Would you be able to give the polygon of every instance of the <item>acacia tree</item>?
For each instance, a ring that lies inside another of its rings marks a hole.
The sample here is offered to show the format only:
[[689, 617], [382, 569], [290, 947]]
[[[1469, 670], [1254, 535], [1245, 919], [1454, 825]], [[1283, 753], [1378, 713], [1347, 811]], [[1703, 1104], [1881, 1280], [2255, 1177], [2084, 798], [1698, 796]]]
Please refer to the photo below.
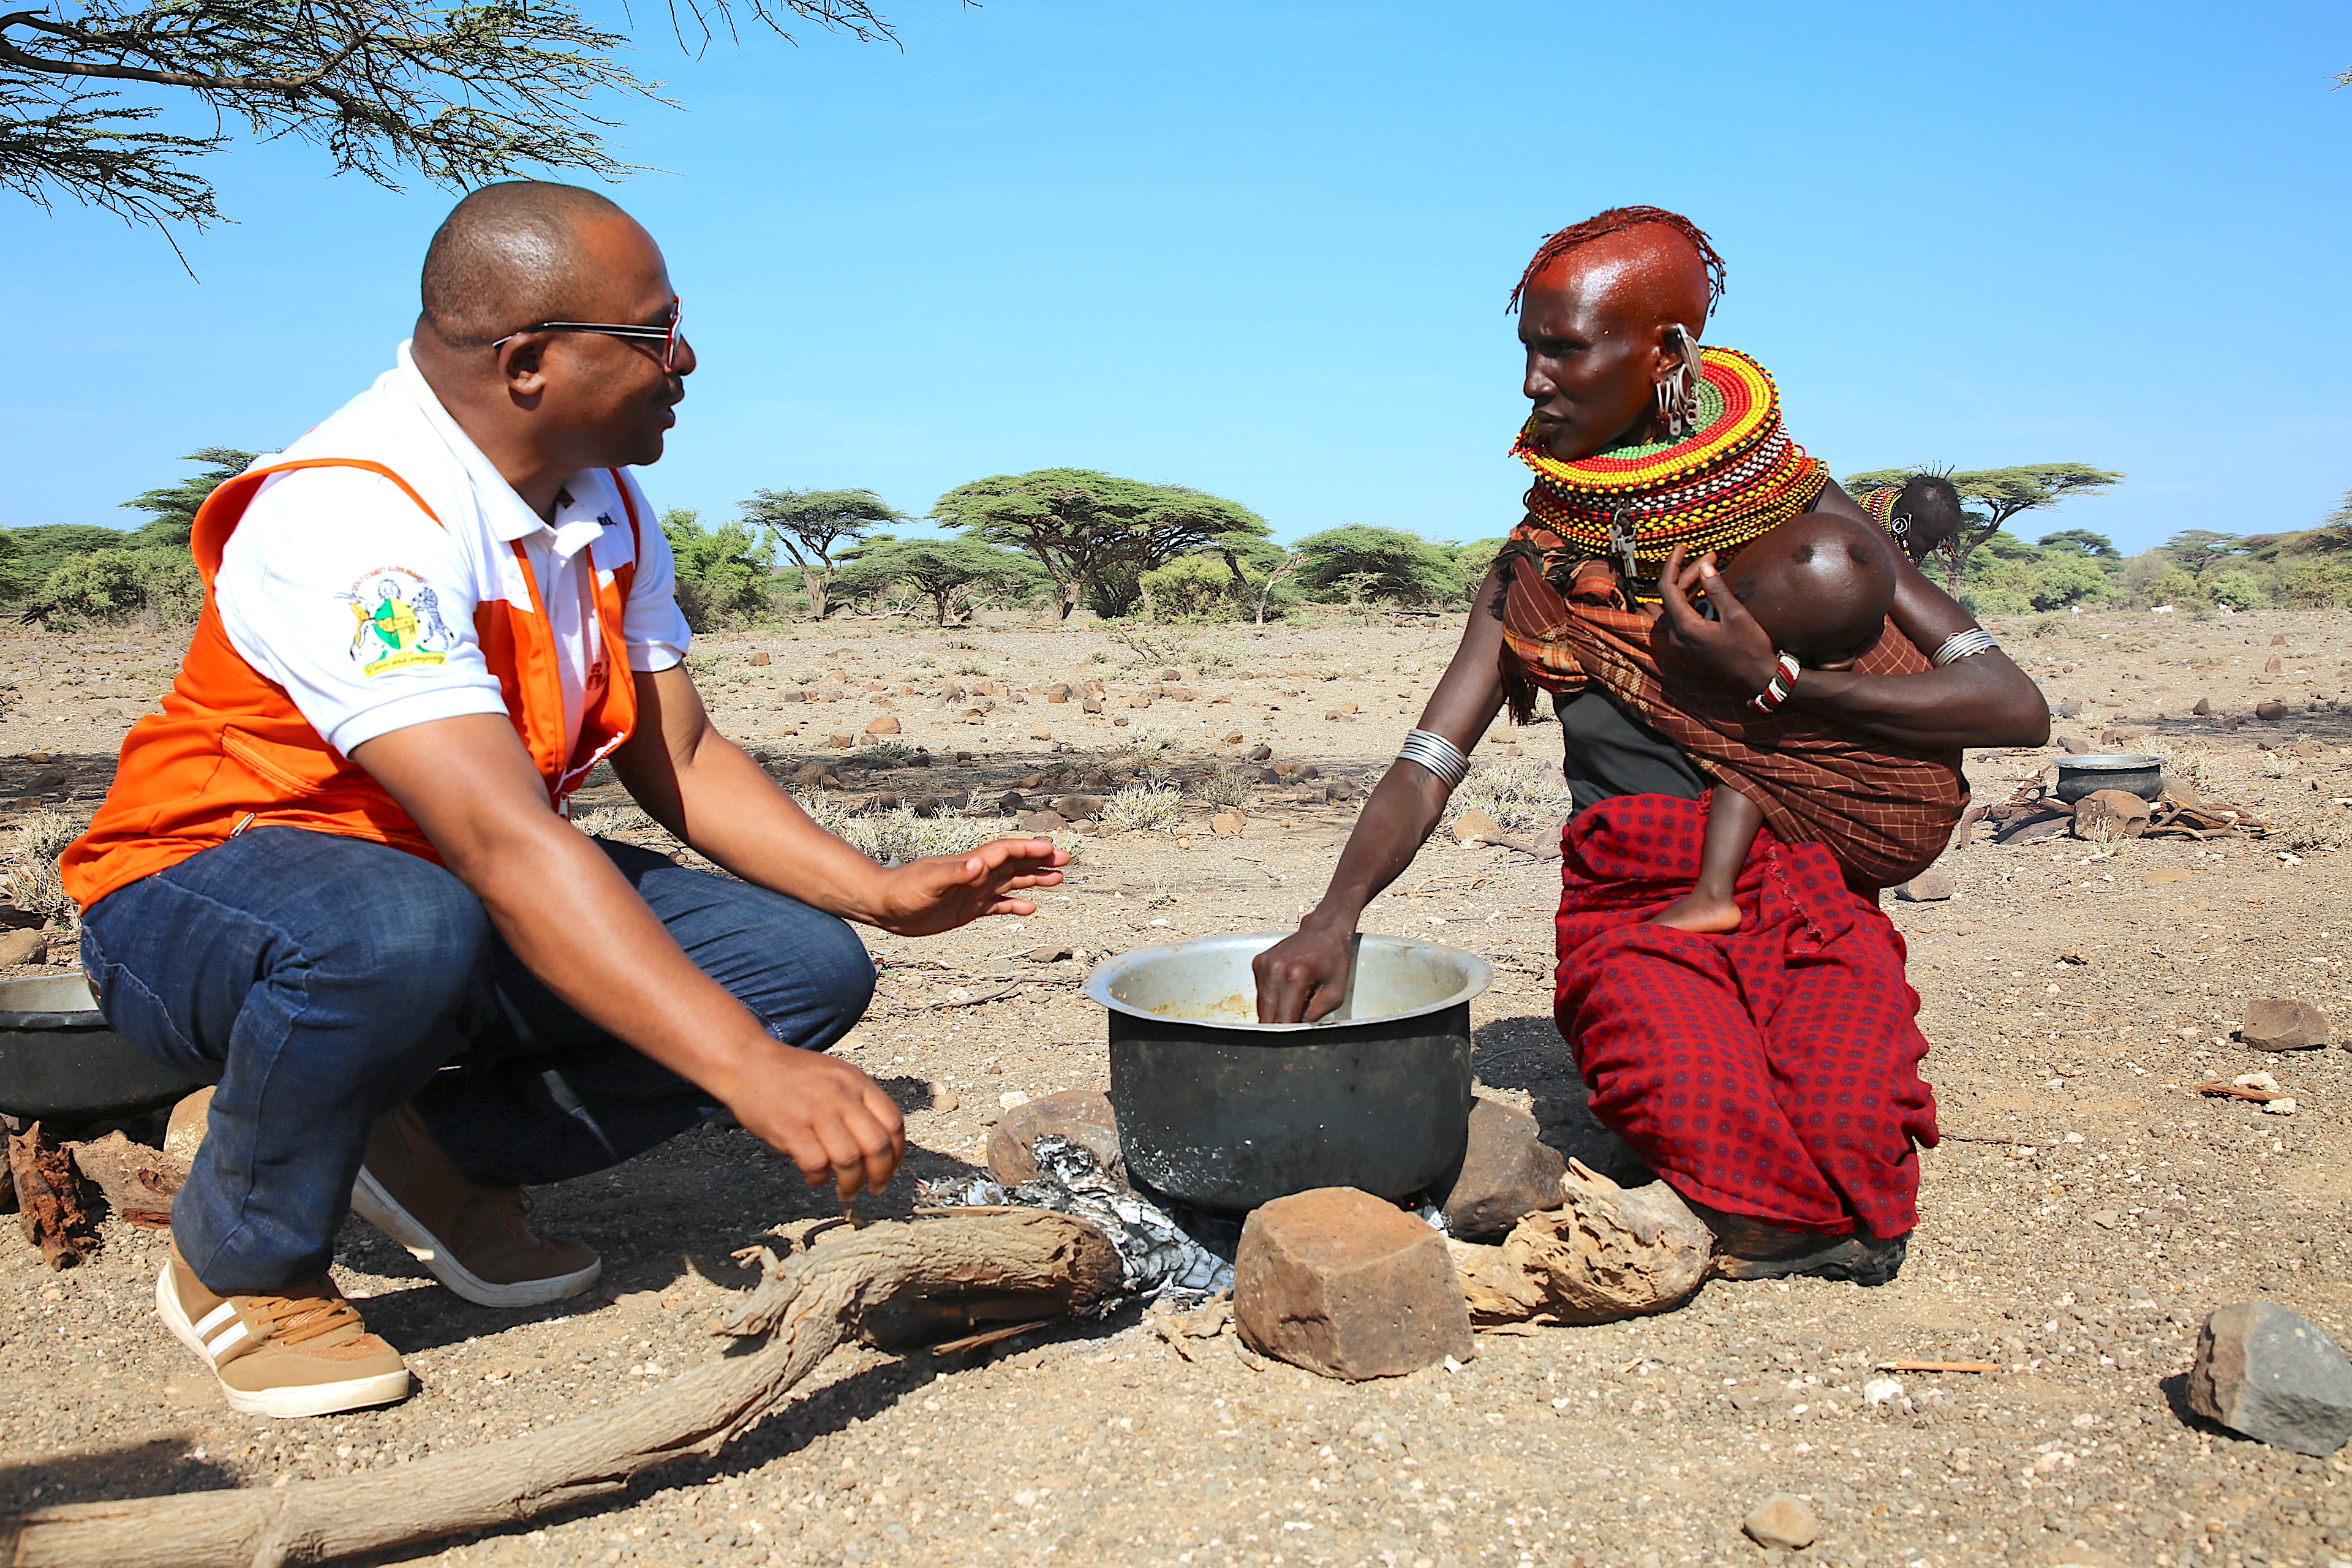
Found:
[[1362, 525], [1342, 525], [1302, 539], [1295, 548], [1306, 558], [1297, 581], [1311, 594], [1327, 596], [1339, 592], [1352, 605], [1369, 598], [1417, 605], [1453, 600], [1465, 588], [1464, 572], [1445, 551], [1421, 536], [1397, 530]]
[[801, 573], [813, 619], [823, 621], [830, 611], [832, 585], [842, 563], [835, 552], [856, 544], [884, 523], [905, 521], [905, 517], [871, 490], [761, 490], [738, 507], [744, 522], [768, 529]]
[[865, 596], [901, 584], [911, 588], [933, 605], [937, 625], [965, 619], [986, 598], [1013, 596], [1034, 589], [1042, 575], [1038, 567], [1024, 556], [968, 539], [879, 540], [845, 553], [837, 583], [845, 595]]
[[196, 510], [218, 486], [246, 471], [257, 455], [239, 448], [204, 447], [184, 456], [181, 460], [206, 465], [204, 469], [175, 485], [152, 489], [121, 504], [123, 508], [152, 513], [151, 521], [132, 532], [132, 540], [141, 545], [185, 546], [190, 541]]
[[2201, 579], [2209, 570], [2222, 562], [2243, 553], [2247, 541], [2237, 536], [2207, 530], [2187, 530], [2177, 533], [2159, 547], [2165, 554], [2192, 576]]
[[[2122, 482], [2126, 476], [2076, 463], [2046, 463], [1989, 470], [1954, 472], [1947, 476], [1965, 502], [1974, 502], [1979, 510], [1963, 510], [1964, 525], [1943, 548], [1948, 590], [1957, 597], [1963, 588], [1969, 557], [2019, 514], [2053, 506], [2071, 495], [2102, 493], [2106, 487]], [[1905, 484], [1917, 475], [1913, 470], [1891, 469], [1853, 475], [1843, 481], [1847, 489]]]
[[[498, 0], [442, 7], [419, 0], [60, 0], [0, 14], [0, 184], [47, 208], [61, 198], [103, 208], [133, 222], [207, 224], [219, 218], [212, 185], [189, 164], [233, 139], [216, 127], [240, 121], [257, 139], [293, 136], [325, 148], [336, 166], [396, 190], [402, 170], [457, 188], [533, 170], [578, 170], [606, 178], [634, 171], [613, 156], [600, 133], [616, 123], [593, 111], [601, 94], [668, 101], [614, 57], [631, 38], [590, 24], [570, 0]], [[867, 40], [895, 37], [866, 0], [671, 0], [668, 21], [681, 47], [704, 46], [742, 15], [790, 40], [782, 23], [794, 16]], [[158, 89], [212, 116], [214, 134], [191, 136], [146, 128], [163, 110], [153, 103], [123, 101], [121, 85]]]
[[2295, 545], [2299, 552], [2336, 553], [2352, 552], [2352, 491], [2347, 491], [2338, 505]]
[[1021, 551], [1037, 561], [1053, 584], [1056, 619], [1066, 619], [1089, 584], [1103, 584], [1129, 595], [1142, 593], [1141, 574], [1209, 545], [1266, 536], [1271, 531], [1262, 518], [1240, 504], [1183, 487], [1153, 485], [1089, 470], [1060, 468], [975, 480], [941, 496], [929, 515], [934, 521], [960, 529], [971, 539]]

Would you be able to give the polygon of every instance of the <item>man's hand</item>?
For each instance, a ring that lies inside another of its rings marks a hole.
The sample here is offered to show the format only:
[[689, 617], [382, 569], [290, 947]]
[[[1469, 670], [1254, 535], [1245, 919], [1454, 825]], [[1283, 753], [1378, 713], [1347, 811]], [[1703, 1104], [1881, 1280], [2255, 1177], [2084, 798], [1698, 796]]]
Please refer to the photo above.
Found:
[[857, 1068], [777, 1042], [749, 1010], [694, 963], [601, 848], [549, 809], [545, 787], [504, 715], [465, 715], [408, 727], [366, 742], [353, 752], [424, 829], [450, 869], [475, 893], [515, 954], [551, 991], [593, 1023], [710, 1093], [760, 1137], [794, 1160], [813, 1184], [831, 1178], [845, 1197], [887, 1184], [903, 1155], [903, 1120], [886, 1095]]
[[772, 1053], [745, 1063], [717, 1090], [744, 1127], [794, 1162], [811, 1187], [831, 1180], [845, 1203], [863, 1192], [878, 1194], [891, 1180], [905, 1152], [903, 1115], [875, 1081], [857, 1068], [825, 1056], [778, 1044]]
[[[1717, 556], [1710, 551], [1695, 563], [1685, 563], [1685, 547], [1676, 545], [1664, 563], [1659, 582], [1666, 637], [1701, 668], [1738, 689], [1753, 692], [1764, 691], [1777, 671], [1776, 650], [1771, 637], [1738, 600], [1717, 569]], [[1688, 597], [1694, 589], [1703, 589], [1717, 617], [1711, 621], [1700, 614]]]
[[876, 926], [898, 935], [929, 935], [957, 928], [982, 917], [999, 915], [1026, 916], [1035, 912], [1035, 904], [1009, 895], [1021, 889], [1058, 885], [1070, 857], [1045, 839], [1006, 839], [992, 841], [963, 856], [924, 857], [886, 872], [869, 918]]
[[1331, 1013], [1344, 1002], [1351, 966], [1354, 932], [1337, 921], [1318, 922], [1311, 915], [1296, 933], [1257, 955], [1252, 963], [1257, 986], [1257, 1016], [1261, 1024], [1285, 1024], [1315, 1021]]

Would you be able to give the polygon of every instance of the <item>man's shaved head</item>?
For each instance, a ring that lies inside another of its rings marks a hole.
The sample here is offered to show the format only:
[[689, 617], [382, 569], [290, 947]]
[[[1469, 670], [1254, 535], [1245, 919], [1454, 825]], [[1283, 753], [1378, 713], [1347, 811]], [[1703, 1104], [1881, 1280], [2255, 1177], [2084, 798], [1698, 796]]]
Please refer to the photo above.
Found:
[[608, 223], [635, 224], [616, 204], [592, 191], [553, 183], [518, 181], [487, 185], [463, 197], [436, 233], [423, 266], [421, 326], [452, 347], [479, 347], [539, 321], [592, 319], [593, 275], [585, 263], [581, 238], [583, 230]]
[[1680, 323], [1697, 335], [1723, 289], [1724, 265], [1706, 234], [1685, 217], [1654, 206], [1611, 209], [1549, 236], [1538, 248], [1511, 295], [1510, 307], [1516, 309], [1530, 289], [1568, 287], [1570, 280], [1609, 299], [1629, 322]]
[[1893, 543], [1877, 527], [1839, 515], [1816, 511], [1782, 522], [1743, 549], [1723, 573], [1734, 594], [1780, 648], [1810, 667], [1859, 658], [1875, 643], [1893, 602], [1897, 577]]

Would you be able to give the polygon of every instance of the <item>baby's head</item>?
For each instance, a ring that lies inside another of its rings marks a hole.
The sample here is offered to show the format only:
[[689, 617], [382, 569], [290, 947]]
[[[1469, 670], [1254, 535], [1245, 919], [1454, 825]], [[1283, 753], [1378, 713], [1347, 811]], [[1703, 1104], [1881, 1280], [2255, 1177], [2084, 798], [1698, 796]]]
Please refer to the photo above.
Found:
[[1735, 595], [1782, 649], [1806, 667], [1820, 668], [1857, 659], [1875, 645], [1893, 601], [1896, 577], [1893, 542], [1882, 531], [1850, 519], [1810, 512], [1779, 525], [1744, 549], [1722, 572]]

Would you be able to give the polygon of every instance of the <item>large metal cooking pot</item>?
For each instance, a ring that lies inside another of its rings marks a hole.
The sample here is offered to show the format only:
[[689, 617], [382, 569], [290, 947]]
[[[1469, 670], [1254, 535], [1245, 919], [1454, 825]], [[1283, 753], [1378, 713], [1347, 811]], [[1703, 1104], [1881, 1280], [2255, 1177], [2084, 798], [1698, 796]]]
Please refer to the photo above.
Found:
[[169, 1104], [200, 1086], [154, 1061], [109, 1028], [83, 976], [67, 975], [0, 982], [0, 1110], [26, 1119], [79, 1119], [125, 1116]]
[[1216, 935], [1130, 952], [1098, 964], [1085, 990], [1109, 1010], [1110, 1095], [1129, 1169], [1158, 1191], [1200, 1205], [1240, 1210], [1316, 1186], [1346, 1185], [1399, 1199], [1443, 1179], [1463, 1158], [1472, 1093], [1469, 1002], [1492, 982], [1492, 967], [1473, 953], [1392, 936], [1359, 935], [1345, 1003], [1317, 1024], [1258, 1025], [1252, 959], [1288, 933]]

